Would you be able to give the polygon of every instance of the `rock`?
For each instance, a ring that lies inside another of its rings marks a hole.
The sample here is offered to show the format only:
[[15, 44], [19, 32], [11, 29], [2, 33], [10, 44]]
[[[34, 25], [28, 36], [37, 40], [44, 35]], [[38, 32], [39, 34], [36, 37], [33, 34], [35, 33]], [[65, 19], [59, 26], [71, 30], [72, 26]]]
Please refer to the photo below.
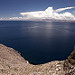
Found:
[[63, 68], [66, 74], [64, 75], [75, 75], [75, 48], [74, 46], [74, 51], [70, 54], [71, 55], [67, 57], [69, 58], [65, 60], [64, 63], [64, 67]]
[[75, 65], [75, 48], [74, 46], [74, 51], [72, 52], [68, 58], [69, 63], [73, 65]]
[[[31, 64], [20, 55], [17, 51], [12, 48], [4, 46], [5, 45], [0, 44], [0, 75], [65, 75], [65, 71], [63, 70], [63, 66], [64, 62], [65, 61], [56, 61], [49, 62], [44, 64], [36, 65]], [[72, 67], [71, 64], [68, 63], [70, 61], [66, 60], [65, 60], [67, 63], [64, 63], [67, 65], [64, 65], [64, 66], [68, 67], [68, 66], [72, 68], [72, 69], [74, 72], [73, 68], [74, 69], [73, 65]]]

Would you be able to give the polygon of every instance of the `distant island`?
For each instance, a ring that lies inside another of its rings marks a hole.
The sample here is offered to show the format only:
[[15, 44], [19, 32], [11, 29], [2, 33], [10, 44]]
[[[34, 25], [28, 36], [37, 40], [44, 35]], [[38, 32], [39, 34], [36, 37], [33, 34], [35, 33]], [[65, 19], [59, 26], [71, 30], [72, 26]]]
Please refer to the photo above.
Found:
[[16, 17], [10, 18], [12, 17], [8, 18], [0, 18], [0, 21], [37, 21], [41, 22], [39, 21], [46, 22], [75, 22], [75, 20], [69, 19], [71, 20], [66, 20], [54, 19], [35, 19], [25, 20], [24, 18], [20, 17]]

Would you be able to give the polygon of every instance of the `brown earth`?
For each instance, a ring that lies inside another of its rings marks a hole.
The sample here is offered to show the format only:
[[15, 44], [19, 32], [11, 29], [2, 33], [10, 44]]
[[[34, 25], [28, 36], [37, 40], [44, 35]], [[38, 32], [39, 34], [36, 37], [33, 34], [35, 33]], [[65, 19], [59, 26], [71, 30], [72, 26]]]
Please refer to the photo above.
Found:
[[[0, 75], [70, 75], [67, 73], [71, 73], [66, 71], [68, 70], [65, 68], [67, 68], [65, 64], [67, 63], [68, 64], [69, 63], [71, 65], [68, 61], [68, 60], [66, 60], [67, 62], [64, 63], [64, 61], [55, 61], [49, 62], [44, 64], [36, 65], [31, 64], [20, 55], [17, 51], [12, 48], [7, 47], [1, 44], [0, 45]], [[73, 72], [71, 71], [73, 74], [74, 70], [73, 69]], [[75, 68], [74, 65], [73, 67]]]
[[74, 51], [71, 52], [73, 53], [69, 54], [71, 55], [67, 57], [69, 58], [64, 61], [64, 68], [66, 75], [75, 75], [75, 48], [74, 46]]

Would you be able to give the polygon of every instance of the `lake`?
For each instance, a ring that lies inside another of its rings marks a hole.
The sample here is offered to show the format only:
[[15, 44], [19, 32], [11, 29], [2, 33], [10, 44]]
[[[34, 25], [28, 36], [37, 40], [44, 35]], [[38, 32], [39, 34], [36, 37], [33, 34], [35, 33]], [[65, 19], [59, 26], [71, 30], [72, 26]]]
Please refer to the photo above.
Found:
[[55, 60], [63, 60], [67, 58], [73, 50], [75, 42], [75, 23], [67, 22], [41, 22], [25, 21], [0, 21], [0, 43], [1, 43], [9, 47], [12, 47], [13, 48], [22, 54], [22, 55], [25, 59], [30, 61], [31, 63], [36, 64], [40, 64], [48, 62]]

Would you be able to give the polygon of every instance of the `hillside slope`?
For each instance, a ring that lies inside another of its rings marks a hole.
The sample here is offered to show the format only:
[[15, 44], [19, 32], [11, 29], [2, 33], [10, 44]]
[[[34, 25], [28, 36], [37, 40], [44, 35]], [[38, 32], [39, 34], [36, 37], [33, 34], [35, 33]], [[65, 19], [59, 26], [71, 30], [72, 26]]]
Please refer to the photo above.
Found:
[[64, 61], [55, 61], [49, 62], [44, 64], [36, 65], [31, 64], [20, 55], [17, 51], [12, 48], [7, 47], [1, 44], [0, 45], [0, 75], [65, 75], [65, 73], [68, 75], [68, 72], [63, 70], [66, 70], [66, 64], [65, 66], [66, 62], [64, 64]]

